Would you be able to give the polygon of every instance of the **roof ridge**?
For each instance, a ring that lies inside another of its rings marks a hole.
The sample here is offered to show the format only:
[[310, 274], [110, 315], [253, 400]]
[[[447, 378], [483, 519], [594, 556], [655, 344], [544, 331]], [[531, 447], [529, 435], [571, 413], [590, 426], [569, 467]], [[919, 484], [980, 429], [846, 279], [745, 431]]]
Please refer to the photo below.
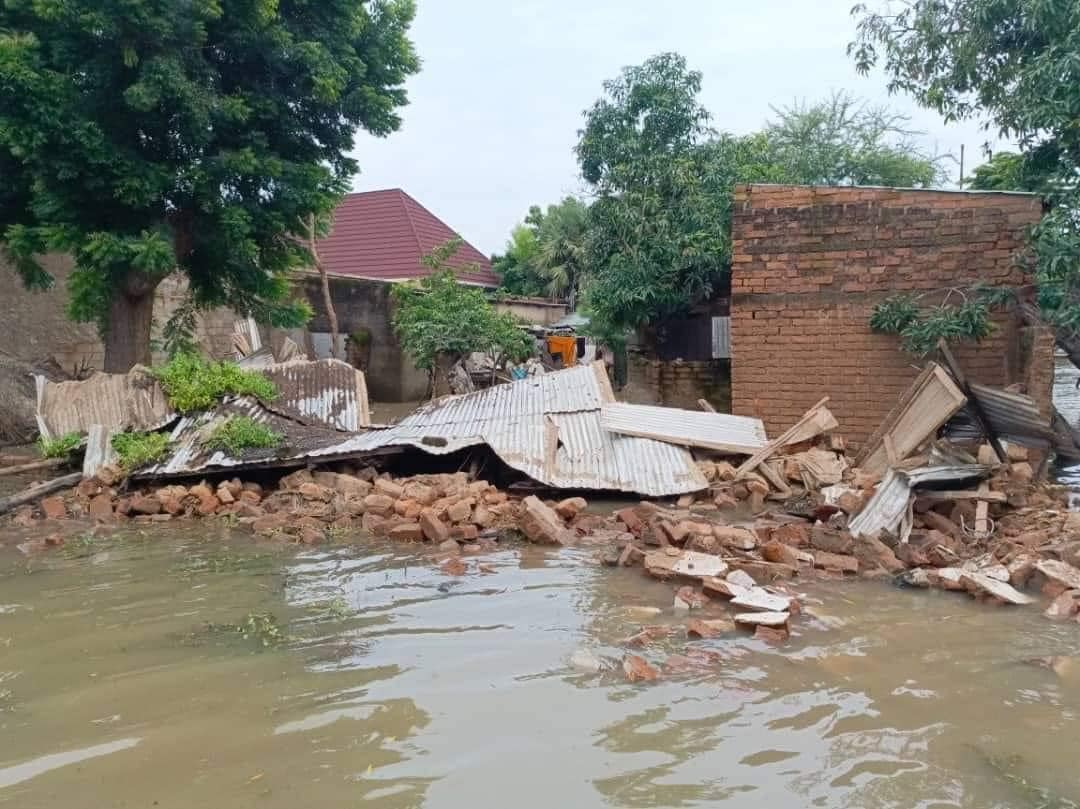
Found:
[[418, 254], [420, 258], [419, 265], [423, 266], [424, 249], [420, 239], [412, 213], [406, 200], [411, 200], [419, 205], [419, 203], [402, 189], [396, 188], [398, 199], [401, 204], [417, 247]]

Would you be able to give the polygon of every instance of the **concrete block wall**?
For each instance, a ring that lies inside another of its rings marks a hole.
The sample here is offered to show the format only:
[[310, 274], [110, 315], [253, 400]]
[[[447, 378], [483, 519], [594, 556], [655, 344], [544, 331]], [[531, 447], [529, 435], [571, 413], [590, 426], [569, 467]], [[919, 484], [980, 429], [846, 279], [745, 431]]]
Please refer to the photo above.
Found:
[[[55, 279], [54, 287], [45, 291], [26, 290], [14, 270], [0, 257], [0, 344], [0, 351], [26, 362], [54, 359], [68, 372], [82, 367], [99, 370], [103, 367], [104, 349], [95, 324], [71, 322], [66, 315], [68, 296], [67, 283], [74, 266], [73, 260], [69, 255], [51, 254], [42, 259], [43, 266]], [[236, 316], [228, 309], [219, 309], [201, 314], [196, 339], [209, 354], [220, 358], [231, 356], [233, 327]], [[156, 293], [153, 339], [159, 343], [161, 328], [186, 297], [186, 280], [181, 276], [171, 276], [163, 281]], [[163, 354], [158, 350], [154, 356], [155, 363], [164, 360]]]
[[[733, 413], [762, 416], [771, 435], [784, 430], [825, 394], [847, 438], [856, 445], [869, 437], [926, 361], [901, 351], [897, 336], [873, 334], [868, 323], [875, 304], [898, 291], [925, 295], [926, 303], [939, 302], [949, 291], [976, 283], [1017, 286], [1028, 280], [1016, 258], [1027, 228], [1041, 217], [1041, 203], [1033, 195], [835, 187], [737, 186], [734, 201], [731, 323]], [[995, 316], [995, 332], [980, 344], [958, 345], [954, 353], [971, 380], [994, 385], [1041, 380], [1054, 369], [1044, 340], [1024, 345], [1015, 319], [1004, 310]]]
[[695, 410], [699, 410], [698, 399], [706, 399], [720, 412], [727, 412], [730, 408], [730, 374], [729, 363], [725, 360], [699, 361], [668, 361], [648, 358], [640, 354], [632, 354], [629, 363], [629, 381], [631, 390], [647, 392], [645, 403]]

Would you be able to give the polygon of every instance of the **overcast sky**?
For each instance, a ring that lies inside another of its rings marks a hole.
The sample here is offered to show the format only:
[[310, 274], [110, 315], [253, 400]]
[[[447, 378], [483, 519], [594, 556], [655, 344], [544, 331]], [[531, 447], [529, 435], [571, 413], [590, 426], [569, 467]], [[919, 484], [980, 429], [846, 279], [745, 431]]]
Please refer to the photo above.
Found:
[[410, 99], [400, 131], [383, 140], [361, 135], [355, 152], [361, 167], [355, 190], [402, 187], [485, 253], [501, 252], [513, 225], [523, 218], [531, 204], [547, 204], [582, 189], [572, 151], [585, 109], [600, 96], [602, 81], [660, 51], [679, 51], [704, 77], [701, 100], [713, 115], [713, 127], [740, 134], [757, 130], [770, 115], [770, 106], [823, 98], [841, 89], [876, 103], [886, 102], [912, 117], [913, 127], [924, 131], [927, 148], [959, 156], [960, 144], [966, 144], [968, 169], [979, 161], [987, 135], [976, 123], [946, 125], [935, 113], [920, 109], [903, 96], [888, 97], [883, 76], [860, 77], [844, 51], [856, 28], [849, 12], [854, 0], [620, 0], [418, 0], [418, 14], [411, 33], [424, 66], [408, 85]]

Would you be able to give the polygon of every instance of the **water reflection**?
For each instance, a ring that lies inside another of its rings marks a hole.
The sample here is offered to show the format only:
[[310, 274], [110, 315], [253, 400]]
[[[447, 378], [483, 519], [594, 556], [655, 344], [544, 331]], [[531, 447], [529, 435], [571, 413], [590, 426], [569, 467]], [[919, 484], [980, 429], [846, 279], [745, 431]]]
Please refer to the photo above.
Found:
[[[512, 801], [516, 807], [646, 807], [727, 806], [968, 807], [1067, 806], [1080, 798], [1074, 761], [1080, 750], [1080, 680], [1019, 662], [1036, 656], [1080, 654], [1078, 628], [1045, 622], [1035, 610], [989, 610], [954, 594], [898, 591], [878, 585], [805, 585], [808, 609], [789, 645], [774, 649], [743, 634], [690, 642], [671, 605], [671, 588], [632, 571], [599, 569], [585, 548], [556, 552], [516, 545], [485, 556], [491, 575], [446, 576], [424, 553], [382, 544], [303, 551], [217, 537], [117, 542], [100, 564], [54, 555], [27, 569], [20, 558], [0, 555], [5, 607], [0, 618], [0, 807], [144, 806], [291, 809], [296, 806], [477, 807]], [[666, 673], [658, 683], [628, 684], [617, 664], [641, 623], [669, 623], [675, 631], [639, 652]], [[232, 628], [249, 614], [274, 615], [281, 632], [266, 647]], [[53, 768], [49, 765], [132, 738], [139, 746]], [[584, 650], [603, 670], [588, 672], [570, 665]]]

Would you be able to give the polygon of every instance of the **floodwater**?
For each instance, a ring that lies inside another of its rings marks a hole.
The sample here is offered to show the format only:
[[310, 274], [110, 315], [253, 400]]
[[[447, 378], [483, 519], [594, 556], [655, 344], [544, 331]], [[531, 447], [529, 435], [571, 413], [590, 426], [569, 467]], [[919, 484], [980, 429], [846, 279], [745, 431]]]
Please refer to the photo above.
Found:
[[[1021, 662], [1032, 657], [1080, 655], [1080, 625], [1050, 623], [1035, 610], [982, 608], [959, 594], [903, 591], [880, 583], [803, 584], [809, 614], [797, 619], [790, 643], [774, 648], [743, 634], [688, 642], [671, 607], [673, 589], [632, 570], [609, 570], [592, 563], [590, 549], [546, 550], [514, 543], [470, 563], [470, 574], [456, 579], [407, 547], [368, 543], [305, 549], [255, 543], [248, 537], [197, 536], [189, 529], [79, 540], [32, 560], [0, 546], [0, 807], [31, 809], [311, 807], [679, 807], [1068, 807], [1080, 805], [1080, 658], [1054, 671]], [[699, 669], [676, 667], [657, 682], [628, 684], [618, 666], [628, 637], [643, 623], [672, 623], [681, 631], [640, 653], [656, 664], [695, 648], [714, 652]], [[650, 618], [640, 607], [664, 608]], [[613, 669], [589, 672], [597, 661]], [[496, 572], [479, 573], [477, 560]]]

